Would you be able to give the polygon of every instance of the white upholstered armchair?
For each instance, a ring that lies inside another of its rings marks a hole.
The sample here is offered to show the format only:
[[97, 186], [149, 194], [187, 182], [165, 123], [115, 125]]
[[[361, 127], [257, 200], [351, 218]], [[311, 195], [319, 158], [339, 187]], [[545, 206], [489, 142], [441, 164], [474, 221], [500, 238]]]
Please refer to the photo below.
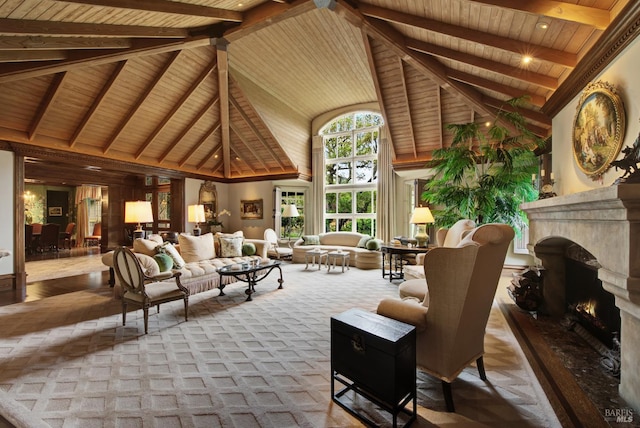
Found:
[[486, 380], [483, 363], [485, 329], [508, 248], [514, 236], [514, 231], [510, 226], [501, 224], [487, 224], [472, 230], [455, 248], [439, 247], [432, 250], [425, 256], [424, 265], [426, 279], [423, 299], [385, 299], [379, 303], [377, 313], [414, 325], [417, 329], [417, 365], [426, 372], [442, 380], [443, 390], [448, 411], [455, 411], [451, 391], [451, 383], [465, 367], [476, 361], [481, 379]]

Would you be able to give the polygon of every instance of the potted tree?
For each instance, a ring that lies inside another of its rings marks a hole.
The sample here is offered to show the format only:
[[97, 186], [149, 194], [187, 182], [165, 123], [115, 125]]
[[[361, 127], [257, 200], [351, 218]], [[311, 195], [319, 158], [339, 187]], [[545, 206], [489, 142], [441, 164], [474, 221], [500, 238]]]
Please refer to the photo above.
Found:
[[437, 226], [448, 227], [461, 218], [473, 219], [478, 224], [495, 222], [511, 224], [517, 232], [526, 224], [526, 216], [519, 208], [521, 203], [537, 199], [537, 192], [533, 185], [532, 174], [537, 173], [538, 163], [534, 150], [543, 147], [545, 141], [527, 129], [524, 117], [516, 110], [525, 101], [525, 97], [510, 99], [506, 103], [514, 109], [500, 108], [493, 123], [488, 126], [473, 122], [462, 124], [448, 124], [447, 129], [453, 132], [452, 146], [434, 151], [432, 160], [426, 165], [436, 173], [426, 185], [421, 197], [432, 206]]

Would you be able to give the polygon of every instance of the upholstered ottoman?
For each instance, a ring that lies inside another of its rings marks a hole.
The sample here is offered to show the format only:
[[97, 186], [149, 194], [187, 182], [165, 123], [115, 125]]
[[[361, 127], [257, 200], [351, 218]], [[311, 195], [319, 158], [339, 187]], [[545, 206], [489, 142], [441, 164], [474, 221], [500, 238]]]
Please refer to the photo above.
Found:
[[415, 298], [422, 302], [427, 294], [428, 292], [426, 281], [425, 279], [412, 279], [403, 282], [399, 286], [399, 296], [401, 299], [410, 298]]

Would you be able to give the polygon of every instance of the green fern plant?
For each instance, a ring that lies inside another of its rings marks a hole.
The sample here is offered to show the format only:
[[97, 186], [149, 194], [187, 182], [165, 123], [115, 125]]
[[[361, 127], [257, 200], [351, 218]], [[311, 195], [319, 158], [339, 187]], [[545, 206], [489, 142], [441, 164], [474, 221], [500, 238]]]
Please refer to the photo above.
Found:
[[519, 208], [521, 203], [537, 199], [538, 194], [531, 180], [532, 174], [537, 172], [538, 162], [534, 149], [544, 146], [544, 140], [537, 136], [527, 128], [524, 118], [517, 110], [527, 98], [522, 97], [509, 100], [505, 102], [516, 110], [508, 111], [503, 108], [499, 109], [493, 122], [488, 128], [475, 122], [460, 124], [449, 124], [446, 128], [454, 134], [451, 147], [435, 150], [427, 168], [433, 168], [435, 174], [425, 187], [422, 198], [432, 206], [437, 225], [444, 227], [450, 226], [461, 218], [473, 219], [478, 224], [497, 222], [511, 224], [517, 231], [526, 224], [526, 216]]

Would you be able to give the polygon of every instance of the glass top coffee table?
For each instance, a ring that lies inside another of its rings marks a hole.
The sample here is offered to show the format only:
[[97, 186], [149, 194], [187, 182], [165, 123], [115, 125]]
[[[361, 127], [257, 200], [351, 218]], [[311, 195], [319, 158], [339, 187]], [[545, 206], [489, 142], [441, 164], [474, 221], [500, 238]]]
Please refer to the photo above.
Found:
[[255, 294], [255, 285], [267, 277], [273, 269], [278, 269], [280, 274], [278, 289], [282, 289], [283, 279], [281, 267], [281, 262], [277, 260], [270, 260], [266, 262], [259, 262], [257, 259], [252, 261], [234, 264], [225, 266], [217, 270], [221, 277], [219, 286], [220, 296], [225, 296], [223, 290], [226, 284], [223, 284], [222, 277], [227, 276], [233, 277], [240, 281], [247, 283], [247, 289], [244, 291], [247, 296], [246, 301], [251, 301], [253, 292]]

